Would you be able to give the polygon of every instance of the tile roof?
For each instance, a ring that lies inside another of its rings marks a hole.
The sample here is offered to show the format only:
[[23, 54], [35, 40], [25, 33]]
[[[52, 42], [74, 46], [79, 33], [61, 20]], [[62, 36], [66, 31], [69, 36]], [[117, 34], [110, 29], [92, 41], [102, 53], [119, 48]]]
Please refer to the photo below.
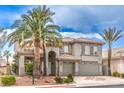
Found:
[[103, 45], [105, 43], [101, 42], [91, 39], [81, 37], [79, 38], [75, 38], [65, 37], [64, 39], [63, 37], [63, 42], [67, 43], [71, 42], [69, 43], [87, 43], [96, 44]]

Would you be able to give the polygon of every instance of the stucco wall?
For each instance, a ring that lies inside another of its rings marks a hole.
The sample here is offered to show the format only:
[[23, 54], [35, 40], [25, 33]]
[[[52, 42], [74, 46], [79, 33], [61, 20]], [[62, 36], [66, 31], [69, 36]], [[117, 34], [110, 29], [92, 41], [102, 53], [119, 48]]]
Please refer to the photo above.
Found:
[[77, 43], [73, 45], [73, 55], [77, 57], [80, 57], [81, 55], [81, 44]]

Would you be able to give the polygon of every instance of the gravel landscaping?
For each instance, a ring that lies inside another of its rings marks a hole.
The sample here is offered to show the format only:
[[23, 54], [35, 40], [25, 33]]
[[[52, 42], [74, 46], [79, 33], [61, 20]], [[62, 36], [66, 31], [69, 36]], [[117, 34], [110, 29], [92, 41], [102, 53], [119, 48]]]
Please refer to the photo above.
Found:
[[[16, 77], [16, 82], [15, 86], [33, 86], [32, 83], [32, 77], [29, 77], [26, 76], [22, 77]], [[53, 78], [55, 77], [49, 77], [51, 76], [47, 77], [42, 77], [39, 79], [35, 79], [35, 84], [33, 85], [54, 85], [55, 83], [54, 79]]]

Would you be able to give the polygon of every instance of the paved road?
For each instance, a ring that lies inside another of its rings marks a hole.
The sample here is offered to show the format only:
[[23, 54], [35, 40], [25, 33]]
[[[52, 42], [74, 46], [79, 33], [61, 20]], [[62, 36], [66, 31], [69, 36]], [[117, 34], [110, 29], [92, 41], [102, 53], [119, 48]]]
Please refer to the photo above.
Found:
[[80, 88], [124, 88], [124, 84], [122, 85], [109, 85], [99, 86], [95, 86], [83, 87], [77, 87]]

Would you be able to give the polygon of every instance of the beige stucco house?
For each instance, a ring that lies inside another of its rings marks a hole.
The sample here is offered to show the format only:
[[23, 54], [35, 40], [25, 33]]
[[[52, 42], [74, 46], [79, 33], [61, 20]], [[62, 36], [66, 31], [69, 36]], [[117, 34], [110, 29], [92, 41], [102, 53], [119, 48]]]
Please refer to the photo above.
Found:
[[[115, 72], [124, 73], [124, 47], [120, 47], [122, 48], [113, 48], [112, 51], [112, 56], [111, 65], [111, 69], [112, 73]], [[104, 50], [102, 54], [103, 56], [103, 72], [106, 76], [108, 74], [107, 71], [107, 66], [108, 62], [107, 59], [108, 54], [106, 53], [108, 53], [106, 49], [105, 52]]]
[[[58, 75], [56, 74], [63, 75], [71, 74], [76, 75], [102, 75], [102, 46], [103, 44], [104, 43], [93, 40], [85, 38], [74, 38], [66, 37], [61, 41], [63, 41], [63, 45], [62, 48], [54, 47], [47, 47], [46, 52], [48, 74], [51, 75]], [[17, 43], [15, 45], [15, 51], [19, 58], [18, 65], [19, 63], [19, 74], [20, 76], [25, 75], [25, 65], [28, 59], [33, 59], [33, 48], [28, 46], [22, 49], [21, 49]], [[41, 52], [41, 60], [42, 58], [42, 50]], [[43, 70], [44, 69], [40, 70], [43, 71]]]

